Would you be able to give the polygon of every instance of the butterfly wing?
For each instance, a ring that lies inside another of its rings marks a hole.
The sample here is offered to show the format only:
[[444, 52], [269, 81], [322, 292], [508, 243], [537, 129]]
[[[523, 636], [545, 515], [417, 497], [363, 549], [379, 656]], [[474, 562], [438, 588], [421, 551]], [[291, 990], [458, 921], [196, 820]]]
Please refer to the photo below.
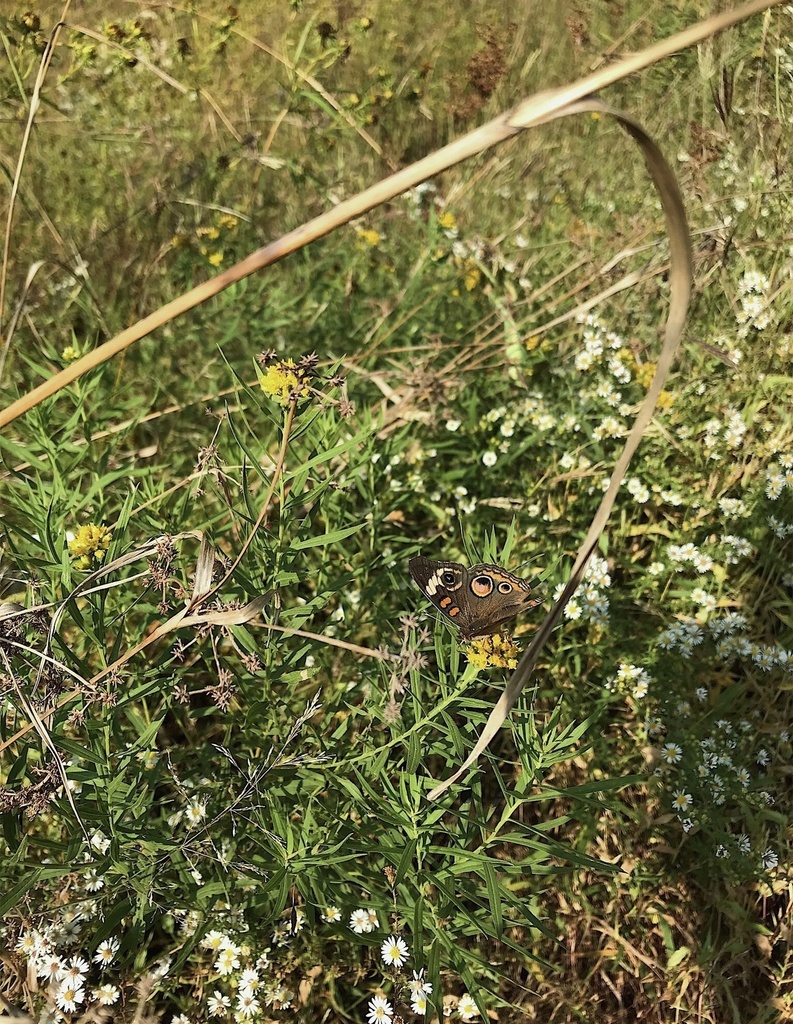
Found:
[[437, 609], [462, 628], [467, 619], [465, 608], [460, 599], [466, 594], [465, 585], [468, 569], [460, 563], [445, 561], [434, 561], [421, 556], [416, 556], [410, 560], [408, 567], [411, 576], [422, 592], [433, 604]]
[[532, 597], [532, 589], [528, 582], [500, 567], [492, 564], [479, 564], [468, 568], [467, 588], [470, 594], [469, 611], [466, 633], [469, 637], [491, 634], [498, 631], [499, 626], [524, 611], [542, 603], [542, 597]]

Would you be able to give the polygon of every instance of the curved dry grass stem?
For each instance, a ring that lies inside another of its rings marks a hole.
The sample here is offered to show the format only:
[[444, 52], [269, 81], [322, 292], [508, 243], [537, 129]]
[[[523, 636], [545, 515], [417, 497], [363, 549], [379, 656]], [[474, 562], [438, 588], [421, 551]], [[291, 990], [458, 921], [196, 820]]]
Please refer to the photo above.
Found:
[[606, 491], [577, 554], [568, 582], [538, 630], [490, 715], [474, 748], [458, 770], [427, 794], [429, 800], [436, 800], [475, 763], [504, 723], [529, 679], [543, 648], [548, 641], [564, 610], [583, 578], [587, 564], [605, 527], [627, 468], [648, 426], [679, 346], [690, 300], [692, 275], [692, 253], [683, 200], [675, 175], [658, 146], [635, 120], [595, 99], [575, 104], [562, 111], [561, 115], [590, 111], [600, 111], [614, 116], [640, 146], [663, 206], [670, 246], [670, 305], [663, 344], [654, 377], [612, 474]]
[[540, 93], [480, 128], [393, 175], [276, 240], [204, 283], [178, 297], [64, 369], [0, 412], [0, 427], [5, 426], [63, 388], [161, 326], [202, 303], [245, 277], [272, 264], [434, 175], [516, 134], [523, 129], [545, 123], [587, 96], [769, 8], [779, 5], [783, 0], [752, 0], [752, 2], [700, 22], [688, 29], [565, 87]]

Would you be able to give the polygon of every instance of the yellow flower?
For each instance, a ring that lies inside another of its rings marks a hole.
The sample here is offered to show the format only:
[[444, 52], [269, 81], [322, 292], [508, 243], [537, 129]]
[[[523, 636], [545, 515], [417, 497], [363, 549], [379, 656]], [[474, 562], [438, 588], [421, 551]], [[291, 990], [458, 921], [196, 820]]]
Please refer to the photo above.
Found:
[[216, 267], [220, 265], [223, 261], [224, 256], [222, 252], [216, 251], [208, 255], [208, 261], [211, 265]]
[[358, 239], [366, 245], [372, 247], [378, 246], [381, 240], [380, 234], [375, 229], [356, 229], [358, 237]]
[[476, 288], [481, 278], [481, 271], [475, 266], [468, 266], [465, 274], [464, 283], [466, 290], [470, 292]]
[[532, 335], [526, 340], [525, 346], [527, 351], [534, 351], [541, 343], [540, 337], [536, 335]]
[[67, 544], [72, 555], [77, 556], [76, 567], [82, 569], [90, 568], [94, 563], [103, 561], [109, 547], [111, 536], [110, 528], [93, 524], [85, 524], [77, 529], [75, 536]]
[[455, 230], [457, 227], [457, 221], [455, 216], [451, 211], [446, 211], [440, 215], [438, 219], [438, 223], [441, 228], [445, 230]]
[[480, 669], [491, 667], [513, 669], [517, 667], [517, 658], [520, 650], [511, 637], [501, 634], [495, 634], [490, 636], [478, 637], [472, 640], [467, 649], [467, 657], [469, 663]]
[[306, 397], [309, 393], [309, 387], [303, 386], [305, 378], [292, 359], [282, 360], [267, 367], [259, 382], [262, 389], [265, 393], [276, 399], [283, 405], [287, 405], [292, 394], [296, 392], [302, 397]]
[[660, 409], [669, 409], [673, 404], [675, 399], [674, 395], [666, 390], [662, 390], [659, 395], [657, 402], [657, 407]]
[[186, 246], [189, 241], [189, 236], [183, 233], [178, 233], [173, 236], [170, 243], [172, 248], [180, 248]]
[[647, 388], [655, 374], [656, 366], [655, 362], [647, 362], [636, 367], [635, 372], [635, 376], [637, 381], [643, 388]]
[[222, 214], [218, 220], [218, 225], [228, 230], [234, 229], [238, 224], [238, 218], [229, 214]]
[[62, 352], [62, 359], [66, 362], [76, 361], [80, 356], [80, 352], [77, 347], [70, 345], [71, 346], [66, 346]]
[[203, 226], [196, 229], [196, 237], [205, 237], [211, 240], [214, 240], [218, 238], [220, 233], [219, 228], [214, 226]]

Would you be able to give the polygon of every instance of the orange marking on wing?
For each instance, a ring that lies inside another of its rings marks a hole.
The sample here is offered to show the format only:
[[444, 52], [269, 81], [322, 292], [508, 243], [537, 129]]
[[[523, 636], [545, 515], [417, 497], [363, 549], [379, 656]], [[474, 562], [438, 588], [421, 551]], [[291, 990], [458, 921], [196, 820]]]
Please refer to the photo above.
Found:
[[452, 598], [446, 596], [441, 599], [439, 603], [441, 608], [447, 608], [452, 602]]
[[461, 609], [458, 607], [454, 607], [448, 611], [448, 616], [453, 617], [460, 613]]

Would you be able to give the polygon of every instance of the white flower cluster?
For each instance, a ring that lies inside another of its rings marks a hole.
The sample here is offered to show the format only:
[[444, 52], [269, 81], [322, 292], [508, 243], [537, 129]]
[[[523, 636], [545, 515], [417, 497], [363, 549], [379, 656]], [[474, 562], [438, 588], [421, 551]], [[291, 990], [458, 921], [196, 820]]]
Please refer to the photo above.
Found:
[[628, 479], [625, 483], [626, 488], [637, 503], [642, 504], [646, 503], [649, 499], [650, 495], [650, 490], [644, 483], [637, 478], [633, 477]]
[[754, 552], [754, 547], [747, 539], [734, 535], [725, 535], [721, 541], [726, 548], [724, 559], [727, 564], [734, 564], [738, 563], [740, 559], [750, 557]]
[[719, 499], [718, 504], [721, 511], [726, 518], [743, 518], [749, 516], [749, 509], [743, 500], [739, 499], [725, 497]]
[[[587, 621], [604, 628], [609, 622], [609, 603], [607, 595], [603, 591], [611, 585], [606, 560], [594, 555], [586, 568], [583, 582], [564, 609], [565, 618], [572, 621]], [[558, 598], [564, 588], [562, 583], [555, 588], [554, 599]]]
[[709, 625], [709, 629], [714, 638], [729, 635], [739, 630], [744, 630], [748, 628], [748, 621], [742, 613], [732, 612], [728, 612], [723, 616], [712, 621]]
[[617, 686], [630, 688], [632, 697], [637, 700], [641, 700], [647, 696], [650, 685], [653, 681], [653, 677], [643, 668], [627, 663], [620, 663], [614, 682]]
[[714, 563], [712, 557], [698, 550], [694, 544], [689, 542], [683, 545], [668, 544], [667, 551], [669, 559], [682, 567], [676, 571], [681, 571], [685, 563], [690, 563], [700, 575], [712, 570]]
[[[82, 915], [71, 911], [67, 928], [62, 925], [51, 925], [40, 930], [30, 929], [22, 932], [16, 944], [16, 951], [27, 957], [29, 965], [37, 977], [47, 984], [47, 994], [61, 1011], [73, 1013], [84, 1003], [96, 1003], [107, 1006], [115, 1004], [120, 996], [120, 988], [106, 980], [86, 993], [86, 985], [91, 967], [87, 959], [78, 953], [68, 956], [63, 952], [64, 948], [72, 945], [79, 934], [79, 920]], [[93, 954], [93, 962], [101, 971], [114, 960], [120, 947], [119, 939], [111, 938], [100, 943]]]
[[793, 459], [789, 456], [780, 457], [779, 463], [772, 463], [766, 468], [765, 485], [765, 494], [771, 500], [776, 500], [787, 486], [793, 488]]
[[[605, 355], [607, 369], [619, 383], [628, 384], [632, 378], [630, 371], [615, 352], [626, 347], [625, 340], [615, 332], [608, 330], [599, 318], [591, 315], [579, 320], [584, 325], [583, 338], [583, 350], [576, 355], [575, 368], [580, 372], [587, 372], [600, 363]], [[620, 400], [619, 395], [613, 404], [618, 405]]]
[[724, 419], [712, 418], [705, 423], [704, 428], [703, 444], [707, 457], [714, 460], [720, 457], [719, 450], [720, 446], [732, 451], [740, 447], [743, 443], [747, 428], [737, 410], [728, 408]]
[[773, 321], [768, 302], [768, 295], [771, 285], [769, 278], [754, 269], [745, 273], [739, 285], [739, 292], [740, 308], [736, 313], [736, 321], [744, 330], [749, 327], [762, 332]]
[[776, 537], [782, 540], [786, 539], [793, 531], [793, 525], [783, 521], [775, 516], [767, 516], [767, 522], [769, 527]]
[[[269, 948], [256, 957], [244, 942], [237, 942], [227, 934], [218, 930], [211, 930], [205, 934], [201, 941], [202, 946], [216, 956], [214, 969], [220, 978], [228, 978], [234, 993], [233, 1020], [239, 1024], [245, 1024], [262, 1013], [262, 1003], [276, 1009], [286, 1009], [291, 1006], [294, 995], [278, 982], [262, 980], [261, 973], [270, 968]], [[207, 1010], [210, 1017], [226, 1017], [232, 1006], [232, 996], [219, 989], [214, 989], [211, 995], [207, 995]], [[303, 927], [304, 916], [302, 911], [298, 911], [297, 922], [290, 934], [294, 934]], [[179, 1018], [175, 1017], [170, 1024], [177, 1024]], [[273, 938], [281, 933], [277, 928]]]
[[679, 621], [674, 623], [660, 634], [657, 641], [659, 647], [666, 650], [677, 650], [685, 658], [690, 657], [693, 652], [693, 648], [701, 643], [704, 637], [703, 629], [698, 623], [694, 622]]

